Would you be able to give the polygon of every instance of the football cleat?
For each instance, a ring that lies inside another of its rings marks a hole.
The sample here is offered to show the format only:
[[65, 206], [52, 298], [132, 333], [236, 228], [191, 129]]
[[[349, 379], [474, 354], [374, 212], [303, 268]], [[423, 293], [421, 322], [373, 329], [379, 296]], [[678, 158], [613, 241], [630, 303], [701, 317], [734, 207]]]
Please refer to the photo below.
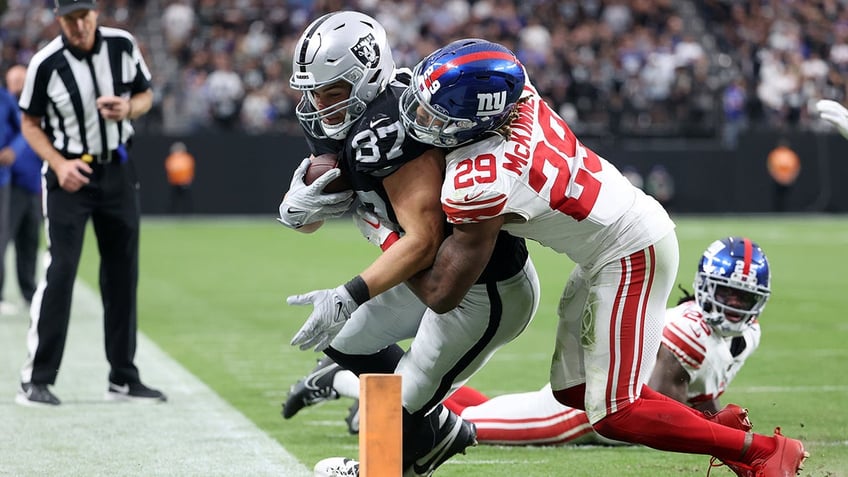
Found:
[[[774, 438], [776, 442], [776, 449], [769, 456], [757, 459], [750, 463], [730, 462], [722, 462], [739, 477], [790, 477], [798, 475], [803, 468], [805, 460], [809, 457], [809, 453], [805, 450], [801, 441], [783, 436], [778, 426], [774, 432]], [[722, 465], [716, 465], [714, 457], [711, 461], [711, 468]]]
[[316, 463], [313, 469], [314, 477], [359, 477], [359, 462], [348, 458], [340, 457], [326, 458]]
[[429, 452], [417, 459], [404, 472], [403, 477], [428, 477], [432, 475], [436, 468], [453, 456], [460, 453], [464, 455], [467, 448], [477, 445], [476, 434], [476, 427], [473, 423], [464, 420], [444, 407], [439, 419], [441, 423], [436, 438], [436, 444]]
[[288, 419], [305, 407], [317, 404], [321, 402], [338, 399], [340, 394], [333, 388], [333, 379], [336, 373], [342, 368], [328, 357], [319, 359], [315, 368], [306, 376], [292, 385], [286, 400], [283, 404], [281, 413], [283, 418]]
[[350, 434], [355, 435], [359, 433], [359, 399], [355, 399], [353, 403], [349, 409], [349, 413], [345, 420], [347, 424], [348, 428]]
[[737, 405], [728, 403], [725, 407], [715, 413], [704, 412], [705, 417], [709, 420], [716, 423], [729, 427], [747, 432], [751, 430], [753, 426], [748, 416], [748, 410]]

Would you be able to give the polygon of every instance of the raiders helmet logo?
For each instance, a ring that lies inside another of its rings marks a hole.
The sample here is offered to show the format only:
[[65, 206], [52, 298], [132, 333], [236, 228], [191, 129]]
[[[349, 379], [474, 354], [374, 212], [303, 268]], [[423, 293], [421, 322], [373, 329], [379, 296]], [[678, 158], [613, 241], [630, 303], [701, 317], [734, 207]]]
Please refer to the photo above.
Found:
[[351, 51], [360, 63], [362, 63], [367, 68], [373, 68], [379, 63], [380, 57], [379, 47], [376, 42], [373, 34], [368, 34], [367, 36], [360, 38], [358, 42], [351, 48]]

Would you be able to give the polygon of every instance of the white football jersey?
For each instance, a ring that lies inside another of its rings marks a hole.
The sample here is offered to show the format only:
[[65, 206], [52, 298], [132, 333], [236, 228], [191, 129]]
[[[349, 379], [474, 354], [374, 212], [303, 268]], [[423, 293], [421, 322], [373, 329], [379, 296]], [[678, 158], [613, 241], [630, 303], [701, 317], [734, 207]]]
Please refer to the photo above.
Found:
[[442, 190], [442, 205], [449, 222], [456, 224], [473, 223], [501, 215], [508, 215], [503, 229], [514, 235], [531, 239], [562, 253], [591, 272], [596, 267], [649, 246], [665, 236], [674, 228], [674, 224], [660, 204], [630, 183], [614, 166], [580, 143], [568, 126], [528, 83], [523, 94], [526, 101], [518, 105], [518, 118], [511, 123], [511, 132], [508, 141], [497, 135], [450, 151], [446, 158], [446, 176]]
[[665, 347], [674, 353], [678, 360], [689, 375], [688, 402], [693, 404], [718, 398], [722, 394], [744, 364], [745, 360], [755, 351], [759, 344], [761, 335], [760, 325], [756, 321], [738, 337], [734, 338], [721, 336], [704, 321], [703, 311], [693, 300], [667, 310], [662, 342]]

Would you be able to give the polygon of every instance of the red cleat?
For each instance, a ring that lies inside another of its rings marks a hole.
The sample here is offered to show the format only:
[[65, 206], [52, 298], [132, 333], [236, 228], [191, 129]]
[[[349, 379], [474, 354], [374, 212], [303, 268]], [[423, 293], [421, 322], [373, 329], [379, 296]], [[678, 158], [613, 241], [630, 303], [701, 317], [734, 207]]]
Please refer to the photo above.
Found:
[[748, 410], [737, 405], [728, 403], [725, 407], [713, 414], [708, 413], [704, 413], [707, 419], [713, 422], [729, 427], [747, 432], [754, 428], [748, 417]]
[[792, 477], [798, 474], [803, 468], [804, 461], [809, 457], [809, 453], [805, 451], [804, 447], [801, 441], [783, 436], [780, 432], [780, 428], [776, 427], [774, 437], [777, 446], [775, 452], [765, 458], [754, 461], [751, 465], [753, 472], [752, 476], [757, 477]]
[[[804, 462], [810, 455], [805, 450], [801, 441], [783, 436], [778, 426], [775, 430], [774, 438], [776, 442], [776, 448], [774, 452], [766, 457], [758, 459], [749, 464], [728, 461], [723, 463], [740, 477], [793, 477], [799, 474], [803, 467]], [[714, 461], [718, 459], [712, 458], [711, 463], [711, 468], [717, 466]]]

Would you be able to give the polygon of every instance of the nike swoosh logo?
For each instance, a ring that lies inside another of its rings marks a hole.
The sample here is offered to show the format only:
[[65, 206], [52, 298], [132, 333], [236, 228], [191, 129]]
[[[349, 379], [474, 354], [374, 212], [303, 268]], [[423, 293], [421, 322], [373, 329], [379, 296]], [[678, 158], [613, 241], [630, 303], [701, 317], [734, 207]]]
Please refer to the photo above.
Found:
[[379, 229], [380, 227], [380, 223], [379, 221], [375, 222], [372, 222], [367, 219], [363, 218], [362, 220], [369, 225], [375, 229]]
[[119, 385], [113, 385], [112, 388], [113, 392], [117, 392], [123, 394], [128, 394], [130, 388], [128, 384], [124, 384], [126, 385], [117, 386]]
[[339, 323], [343, 321], [342, 316], [343, 305], [340, 301], [336, 303], [337, 311], [336, 317], [334, 321], [337, 323]]
[[463, 197], [465, 202], [470, 202], [482, 196], [484, 192], [480, 192], [471, 195], [467, 194]]
[[390, 118], [384, 117], [380, 118], [379, 118], [370, 122], [370, 127], [373, 128], [377, 125], [389, 119]]
[[287, 209], [287, 213], [290, 214], [296, 214], [305, 212], [299, 209], [294, 209], [290, 207]]
[[318, 380], [319, 380], [328, 374], [336, 371], [340, 366], [336, 364], [332, 364], [325, 367], [308, 376], [307, 377], [304, 383], [304, 385], [307, 389], [316, 390], [320, 389], [325, 386], [318, 385]]

